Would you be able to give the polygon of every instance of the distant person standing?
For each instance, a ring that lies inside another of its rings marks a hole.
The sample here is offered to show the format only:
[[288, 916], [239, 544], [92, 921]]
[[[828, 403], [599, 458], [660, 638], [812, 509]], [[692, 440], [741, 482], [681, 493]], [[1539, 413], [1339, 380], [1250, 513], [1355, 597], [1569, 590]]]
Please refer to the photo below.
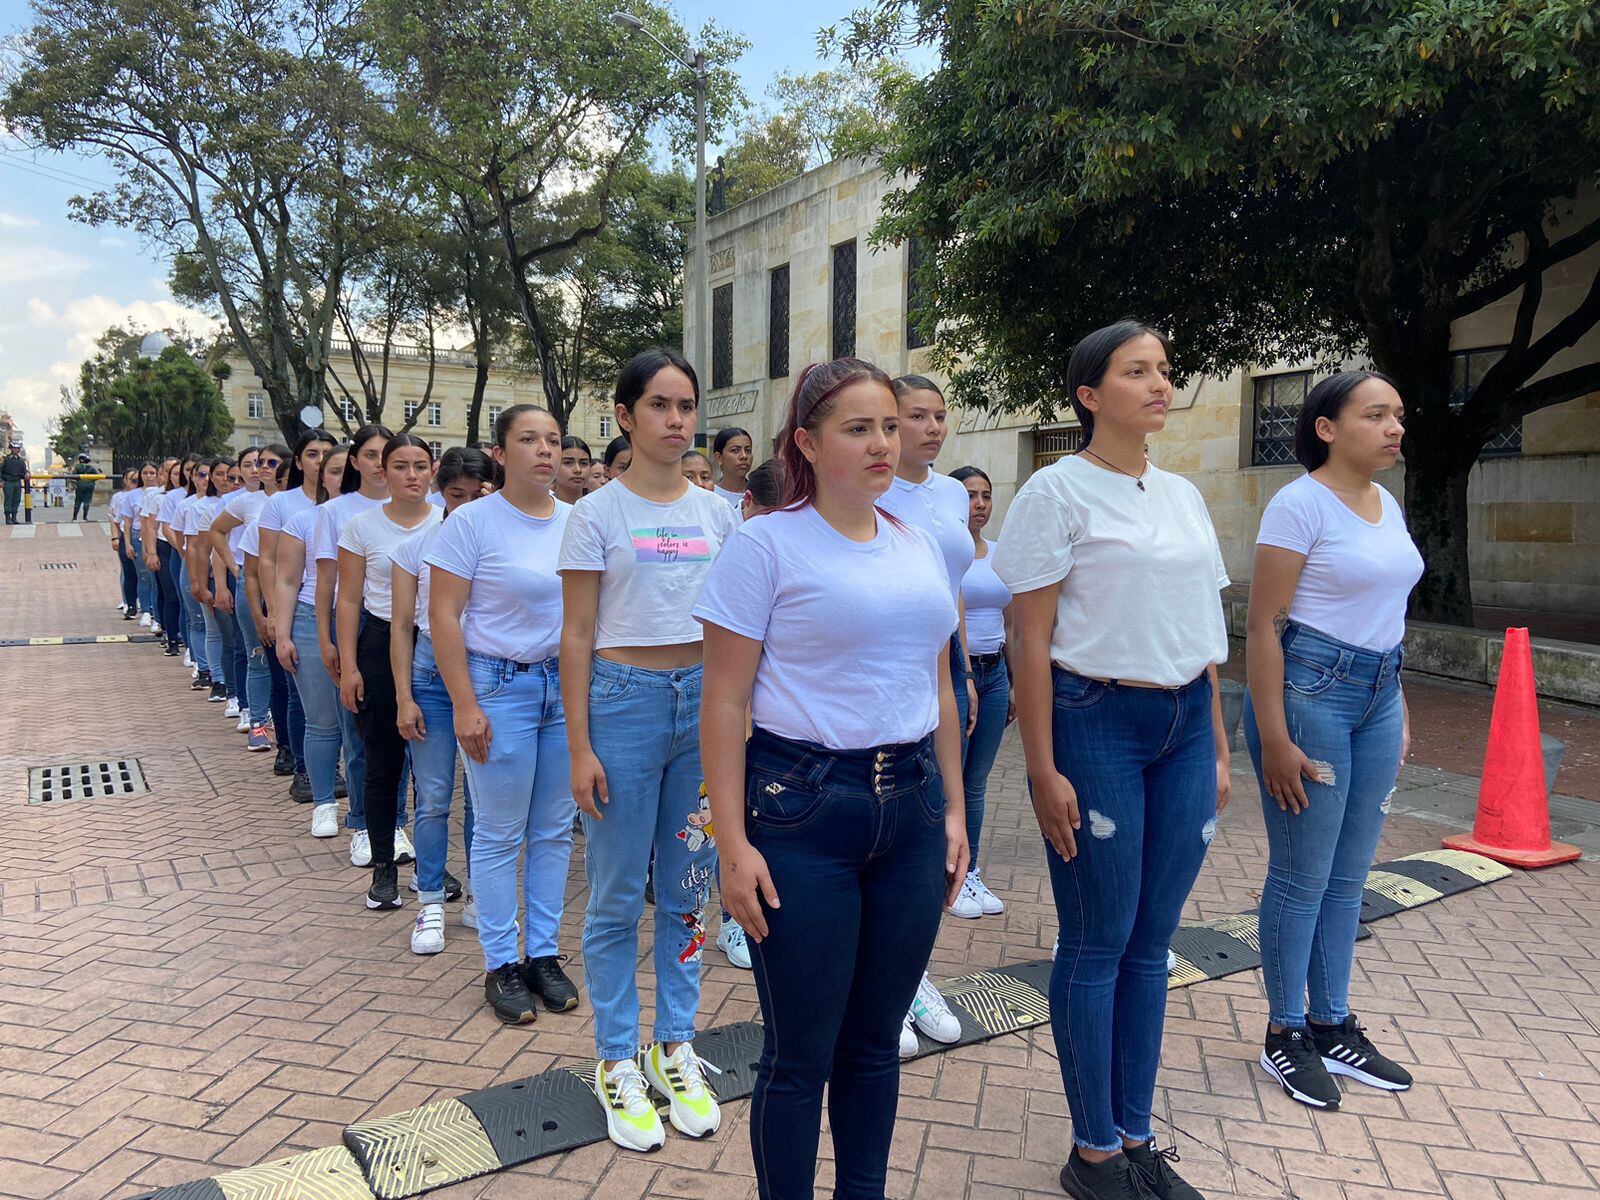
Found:
[[72, 520], [89, 520], [95, 486], [97, 472], [91, 463], [88, 453], [79, 453], [76, 464], [70, 471], [76, 478]]
[[0, 463], [0, 482], [3, 482], [5, 522], [8, 526], [18, 524], [17, 512], [21, 504], [23, 489], [28, 472], [27, 462], [23, 456], [21, 442], [12, 442], [4, 459]]

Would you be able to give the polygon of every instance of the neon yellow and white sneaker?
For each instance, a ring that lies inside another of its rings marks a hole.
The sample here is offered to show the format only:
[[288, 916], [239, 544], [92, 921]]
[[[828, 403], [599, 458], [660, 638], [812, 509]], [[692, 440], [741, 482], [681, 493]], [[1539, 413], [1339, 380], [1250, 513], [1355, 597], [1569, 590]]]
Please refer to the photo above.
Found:
[[706, 1081], [704, 1071], [706, 1067], [715, 1068], [699, 1059], [688, 1042], [681, 1043], [673, 1054], [667, 1055], [661, 1042], [651, 1044], [643, 1060], [644, 1073], [651, 1086], [669, 1101], [669, 1119], [673, 1126], [686, 1135], [699, 1138], [715, 1133], [720, 1125], [720, 1108]]
[[623, 1148], [640, 1152], [652, 1152], [664, 1146], [665, 1132], [651, 1099], [645, 1078], [634, 1060], [622, 1060], [608, 1072], [603, 1061], [597, 1064], [594, 1084], [596, 1093], [605, 1108], [608, 1134], [612, 1141]]

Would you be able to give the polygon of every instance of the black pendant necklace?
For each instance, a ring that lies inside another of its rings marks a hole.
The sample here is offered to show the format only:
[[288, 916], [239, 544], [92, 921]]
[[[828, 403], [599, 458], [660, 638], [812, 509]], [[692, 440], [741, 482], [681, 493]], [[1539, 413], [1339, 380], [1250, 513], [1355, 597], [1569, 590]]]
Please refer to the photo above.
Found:
[[[1110, 462], [1091, 450], [1085, 448], [1080, 452], [1085, 454], [1120, 474], [1133, 479], [1138, 489], [1142, 492], [1147, 490], [1142, 473], [1136, 476], [1126, 471], [1115, 464]], [[1148, 461], [1145, 469], [1148, 471]]]

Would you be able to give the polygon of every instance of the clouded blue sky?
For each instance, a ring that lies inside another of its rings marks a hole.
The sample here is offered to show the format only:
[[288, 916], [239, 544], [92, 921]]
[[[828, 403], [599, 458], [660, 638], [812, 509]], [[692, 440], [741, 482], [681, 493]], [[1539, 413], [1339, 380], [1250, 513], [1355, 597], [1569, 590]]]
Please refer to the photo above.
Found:
[[[174, 301], [166, 287], [166, 265], [141, 247], [133, 233], [115, 228], [91, 228], [67, 219], [67, 199], [112, 179], [105, 163], [72, 155], [36, 155], [0, 134], [0, 411], [9, 411], [19, 424], [31, 461], [39, 462], [48, 420], [59, 411], [59, 386], [75, 381], [78, 365], [107, 326], [132, 319], [151, 327], [185, 321], [198, 330], [205, 320]], [[697, 30], [708, 20], [745, 35], [752, 45], [738, 65], [751, 100], [763, 102], [768, 82], [782, 70], [807, 72], [825, 66], [816, 57], [816, 31], [858, 6], [858, 0], [675, 0], [673, 5], [686, 29]], [[26, 0], [0, 0], [0, 36], [9, 36], [30, 24], [32, 11]]]

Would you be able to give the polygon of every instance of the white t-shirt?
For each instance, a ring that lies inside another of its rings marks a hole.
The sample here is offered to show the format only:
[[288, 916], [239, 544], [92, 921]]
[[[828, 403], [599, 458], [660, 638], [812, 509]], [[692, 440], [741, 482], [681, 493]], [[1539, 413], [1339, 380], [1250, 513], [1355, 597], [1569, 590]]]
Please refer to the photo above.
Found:
[[178, 507], [187, 496], [181, 487], [161, 492], [155, 512], [158, 540], [162, 542], [168, 541], [162, 526], [166, 525], [176, 529], [175, 520]]
[[948, 575], [952, 582], [952, 598], [959, 596], [962, 581], [974, 555], [972, 537], [967, 525], [970, 503], [966, 487], [959, 481], [932, 471], [921, 484], [912, 484], [896, 476], [890, 489], [878, 502], [878, 506], [906, 523], [929, 531], [942, 552]]
[[974, 558], [962, 581], [962, 596], [965, 607], [968, 650], [970, 654], [994, 654], [1002, 648], [1005, 638], [1003, 611], [1011, 600], [1011, 593], [993, 569], [995, 542], [984, 538], [988, 553], [982, 558]]
[[[318, 567], [318, 562], [311, 549], [320, 515], [319, 506], [302, 509], [291, 516], [281, 533], [285, 537], [291, 537], [301, 542], [305, 547], [302, 583], [296, 598], [298, 603], [314, 606]], [[282, 544], [280, 539], [280, 555], [282, 552]]]
[[[414, 623], [419, 632], [425, 635], [430, 632], [429, 599], [429, 583], [431, 570], [426, 561], [442, 523], [442, 519], [423, 528], [417, 536], [402, 541], [391, 553], [391, 567], [409, 573], [416, 581], [416, 603]], [[391, 572], [391, 593], [393, 577]]]
[[1307, 557], [1289, 611], [1290, 618], [1347, 644], [1382, 653], [1393, 649], [1403, 641], [1408, 596], [1423, 572], [1424, 562], [1408, 532], [1402, 508], [1386, 488], [1379, 487], [1382, 514], [1376, 525], [1355, 514], [1334, 492], [1307, 474], [1285, 486], [1267, 503], [1256, 544], [1285, 548]]
[[670, 503], [656, 503], [640, 497], [619, 480], [609, 485], [581, 498], [573, 508], [561, 548], [558, 570], [601, 571], [594, 648], [688, 644], [703, 641], [703, 633], [691, 612], [715, 556], [740, 525], [728, 504], [708, 491], [685, 482], [684, 494]]
[[428, 502], [442, 510], [445, 506], [445, 499], [442, 492], [435, 491], [429, 493], [426, 498]]
[[259, 522], [261, 530], [282, 532], [286, 527], [289, 519], [297, 513], [315, 507], [315, 500], [299, 487], [278, 492], [269, 498], [261, 513]]
[[1068, 456], [1038, 471], [1021, 487], [1008, 512], [994, 555], [994, 570], [1014, 594], [1061, 583], [1050, 655], [1060, 667], [1087, 677], [1120, 679], [1174, 687], [1194, 681], [1207, 666], [1225, 661], [1229, 650], [1219, 591], [1229, 583], [1212, 523], [1199, 491], [1183, 477], [1149, 465], [1141, 491], [1132, 478], [1098, 468], [1079, 456]]
[[902, 529], [879, 517], [875, 539], [861, 544], [848, 539], [808, 506], [795, 511], [777, 511], [742, 525], [713, 565], [692, 616], [764, 644], [751, 695], [753, 723], [781, 736], [844, 751], [917, 741], [938, 726], [938, 656], [945, 654], [956, 613], [940, 549], [926, 531], [913, 527]]
[[197, 495], [187, 497], [179, 507], [177, 520], [173, 522], [174, 527], [186, 537], [191, 537], [208, 528], [213, 514], [220, 505], [220, 498]]
[[409, 528], [394, 521], [380, 505], [349, 520], [339, 536], [338, 548], [365, 556], [365, 566], [362, 604], [366, 611], [386, 621], [392, 619], [392, 590], [391, 559], [396, 549], [442, 521], [442, 510], [428, 505], [423, 521]]
[[369, 497], [357, 492], [353, 492], [331, 498], [318, 508], [318, 519], [315, 531], [314, 556], [320, 561], [325, 560], [336, 561], [338, 556], [339, 539], [345, 526], [357, 516], [385, 503], [386, 499]]
[[242, 569], [244, 556], [254, 556], [259, 558], [260, 554], [259, 539], [260, 529], [259, 512], [255, 518], [242, 527], [238, 550]]
[[472, 582], [462, 619], [463, 638], [469, 651], [522, 663], [539, 662], [558, 654], [563, 618], [562, 588], [556, 565], [575, 508], [555, 498], [552, 516], [542, 519], [529, 516], [497, 493], [458, 508], [439, 528], [425, 560], [428, 565]]
[[243, 567], [242, 539], [248, 526], [258, 520], [263, 509], [270, 498], [263, 492], [242, 490], [229, 496], [222, 506], [221, 513], [231, 516], [240, 522], [229, 531], [227, 539], [236, 566]]
[[730, 503], [736, 514], [742, 513], [743, 492], [729, 491], [719, 484], [714, 486], [714, 493]]

